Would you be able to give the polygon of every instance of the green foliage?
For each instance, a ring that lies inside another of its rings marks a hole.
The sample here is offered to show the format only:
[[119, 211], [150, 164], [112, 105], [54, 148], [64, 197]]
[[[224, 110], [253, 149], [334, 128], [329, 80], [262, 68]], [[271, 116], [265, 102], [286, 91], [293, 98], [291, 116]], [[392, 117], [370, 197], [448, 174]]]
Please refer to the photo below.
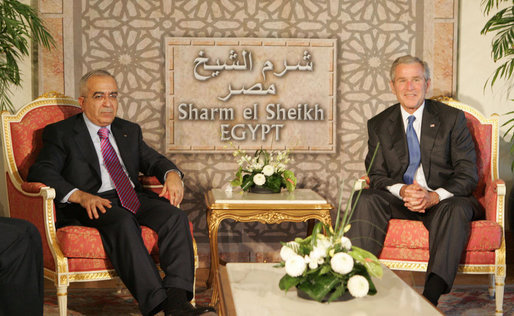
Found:
[[290, 193], [296, 189], [297, 180], [293, 171], [285, 169], [289, 159], [289, 151], [268, 151], [264, 149], [260, 149], [255, 152], [253, 156], [248, 155], [244, 150], [237, 150], [232, 154], [237, 160], [239, 167], [234, 178], [230, 184], [235, 187], [240, 186], [244, 192], [257, 185], [254, 181], [254, 176], [258, 174], [265, 177], [265, 182], [260, 186], [267, 188], [273, 192], [280, 192], [281, 188], [286, 188]]
[[2, 0], [0, 3], [0, 111], [7, 110], [13, 112], [14, 108], [12, 103], [8, 96], [11, 92], [10, 85], [21, 86], [20, 70], [18, 64], [22, 57], [29, 55], [29, 40], [34, 40], [34, 42], [40, 44], [49, 49], [56, 46], [51, 34], [47, 30], [38, 16], [36, 11], [32, 8], [15, 0]]
[[321, 302], [324, 297], [333, 289], [337, 286], [341, 284], [340, 278], [335, 277], [331, 274], [326, 274], [316, 277], [315, 281], [312, 279], [308, 279], [298, 285], [298, 288], [303, 291], [307, 294], [312, 298], [320, 302]]
[[[501, 64], [495, 71], [492, 76], [490, 83], [492, 87], [498, 78], [501, 78], [507, 80], [511, 78], [514, 68], [514, 50], [513, 46], [514, 40], [514, 5], [502, 9], [492, 16], [486, 23], [481, 32], [484, 35], [491, 32], [495, 34], [492, 41], [492, 49], [491, 51], [494, 62], [500, 62]], [[508, 1], [492, 0], [483, 1], [485, 14], [489, 14], [492, 8], [497, 8], [501, 2], [506, 2]], [[507, 2], [513, 3], [511, 0]]]
[[282, 181], [282, 185], [290, 192], [294, 191], [295, 188], [297, 184], [297, 180], [293, 172], [289, 170], [285, 170], [282, 175], [283, 175]]
[[295, 286], [299, 283], [301, 279], [297, 277], [293, 277], [288, 275], [289, 274], [286, 274], [280, 279], [279, 284], [279, 288], [287, 292], [291, 287]]
[[[506, 137], [507, 141], [511, 143], [510, 153], [512, 157], [513, 155], [514, 157], [514, 117], [513, 117], [509, 119], [509, 120], [502, 124], [502, 126], [506, 126], [508, 127], [504, 134], [504, 137]], [[511, 171], [514, 171], [514, 158], [511, 165]], [[514, 115], [514, 111], [512, 111], [505, 114], [506, 115]], [[509, 133], [513, 132], [512, 133], [509, 140], [509, 138], [508, 137]]]
[[379, 261], [373, 254], [361, 248], [352, 245], [352, 250], [348, 253], [353, 257], [355, 261], [361, 264], [365, 267], [369, 274], [375, 277], [380, 278], [382, 277], [383, 271]]

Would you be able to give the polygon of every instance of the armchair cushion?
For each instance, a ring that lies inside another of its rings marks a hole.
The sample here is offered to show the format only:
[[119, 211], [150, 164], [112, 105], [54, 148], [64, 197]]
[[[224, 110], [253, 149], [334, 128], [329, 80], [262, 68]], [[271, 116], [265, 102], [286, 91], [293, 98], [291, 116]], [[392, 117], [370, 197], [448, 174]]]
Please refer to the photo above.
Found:
[[[100, 235], [97, 229], [83, 226], [67, 226], [57, 230], [57, 238], [61, 247], [61, 249], [65, 257], [72, 258], [108, 259], [103, 247]], [[141, 231], [144, 243], [149, 253], [158, 256], [158, 236], [156, 232], [145, 226], [141, 226]], [[193, 230], [192, 223], [190, 221], [190, 229], [192, 234]]]
[[[428, 232], [420, 221], [413, 221], [407, 220], [394, 219], [390, 220], [386, 236], [384, 243], [384, 247], [404, 248], [415, 249], [421, 249], [428, 250]], [[478, 221], [473, 221], [471, 225], [471, 232], [469, 241], [467, 246], [466, 251], [494, 251], [500, 247], [502, 238], [502, 228], [498, 223], [486, 220], [480, 220]]]

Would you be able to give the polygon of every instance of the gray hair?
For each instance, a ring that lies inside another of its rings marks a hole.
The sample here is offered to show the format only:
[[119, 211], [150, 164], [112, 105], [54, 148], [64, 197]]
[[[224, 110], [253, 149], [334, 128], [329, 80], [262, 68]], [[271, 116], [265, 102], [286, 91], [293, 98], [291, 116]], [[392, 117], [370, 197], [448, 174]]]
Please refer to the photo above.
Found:
[[106, 70], [102, 69], [96, 69], [90, 71], [81, 77], [79, 85], [80, 89], [80, 94], [82, 97], [86, 96], [87, 92], [87, 83], [90, 78], [93, 77], [99, 76], [100, 77], [109, 77], [113, 78], [116, 83], [116, 80], [112, 74]]
[[417, 57], [415, 57], [410, 55], [406, 55], [404, 56], [398, 57], [392, 64], [390, 71], [390, 78], [393, 83], [395, 80], [395, 71], [398, 65], [403, 64], [411, 64], [415, 63], [419, 64], [423, 67], [424, 71], [424, 77], [427, 82], [430, 78], [430, 71], [427, 63]]

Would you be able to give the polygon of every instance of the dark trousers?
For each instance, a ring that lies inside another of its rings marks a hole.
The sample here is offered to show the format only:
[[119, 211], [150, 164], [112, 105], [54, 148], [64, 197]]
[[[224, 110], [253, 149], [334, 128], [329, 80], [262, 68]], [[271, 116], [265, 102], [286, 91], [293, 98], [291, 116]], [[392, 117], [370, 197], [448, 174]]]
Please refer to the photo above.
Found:
[[367, 189], [362, 192], [351, 220], [351, 228], [347, 234], [354, 245], [370, 251], [378, 257], [381, 253], [388, 225], [389, 219], [404, 219], [422, 221], [429, 233], [429, 259], [426, 277], [433, 273], [442, 278], [447, 285], [445, 293], [450, 291], [454, 281], [462, 254], [467, 244], [471, 228], [471, 221], [483, 217], [484, 210], [474, 197], [459, 197], [455, 196], [444, 200], [422, 213], [409, 211], [404, 205], [403, 201], [387, 191]]
[[[112, 191], [101, 195], [112, 202], [112, 206], [105, 214], [101, 214], [99, 219], [89, 219], [85, 210], [79, 204], [71, 204], [59, 210], [58, 216], [64, 219], [69, 223], [69, 219], [75, 219], [85, 226], [94, 227], [99, 230], [106, 253], [119, 276], [139, 304], [140, 309], [144, 315], [148, 315], [167, 298], [166, 288], [172, 287], [187, 290], [189, 300], [192, 298], [194, 277], [194, 253], [192, 243], [192, 238], [186, 213], [170, 204], [168, 200], [160, 198], [152, 192], [138, 193], [141, 204], [140, 208], [135, 215], [120, 206], [116, 193]], [[149, 227], [158, 234], [159, 257], [161, 268], [165, 273], [165, 277], [162, 281], [155, 264], [144, 245], [141, 235], [140, 224]]]
[[39, 232], [35, 226], [29, 222], [20, 219], [0, 217], [0, 315], [4, 316], [19, 315], [26, 315], [30, 316], [43, 315], [44, 282], [43, 279], [43, 259], [41, 239]]

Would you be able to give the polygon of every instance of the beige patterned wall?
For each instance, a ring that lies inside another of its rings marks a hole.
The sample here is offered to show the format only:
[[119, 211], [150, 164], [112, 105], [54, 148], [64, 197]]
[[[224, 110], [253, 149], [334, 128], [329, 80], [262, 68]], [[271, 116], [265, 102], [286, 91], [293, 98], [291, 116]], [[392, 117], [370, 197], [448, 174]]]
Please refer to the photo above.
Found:
[[[140, 0], [136, 1], [94, 0], [70, 1], [40, 0], [39, 9], [59, 43], [56, 50], [40, 52], [40, 92], [53, 89], [75, 97], [75, 84], [82, 73], [94, 68], [106, 68], [114, 74], [118, 80], [121, 98], [119, 116], [139, 123], [143, 126], [145, 140], [164, 153], [165, 84], [164, 79], [164, 39], [169, 36], [185, 37], [336, 38], [338, 43], [337, 114], [336, 138], [338, 147], [335, 154], [294, 154], [292, 168], [297, 174], [299, 187], [312, 188], [335, 205], [340, 181], [345, 180], [345, 188], [348, 193], [352, 180], [364, 173], [363, 159], [367, 150], [366, 121], [395, 101], [389, 90], [388, 77], [389, 66], [396, 57], [409, 53], [426, 59], [433, 70], [433, 93], [451, 95], [455, 89], [455, 52], [457, 16], [457, 0], [279, 0], [257, 1], [235, 0]], [[229, 154], [177, 154], [168, 156], [186, 173], [185, 182], [187, 193], [182, 206], [194, 224], [196, 240], [202, 245], [207, 243], [204, 200], [203, 193], [211, 188], [224, 186], [233, 176], [236, 165]], [[220, 230], [220, 241], [227, 245], [257, 242], [275, 244], [305, 230], [305, 224], [266, 225], [254, 223], [243, 224], [224, 221]], [[244, 251], [241, 245], [231, 249]]]

